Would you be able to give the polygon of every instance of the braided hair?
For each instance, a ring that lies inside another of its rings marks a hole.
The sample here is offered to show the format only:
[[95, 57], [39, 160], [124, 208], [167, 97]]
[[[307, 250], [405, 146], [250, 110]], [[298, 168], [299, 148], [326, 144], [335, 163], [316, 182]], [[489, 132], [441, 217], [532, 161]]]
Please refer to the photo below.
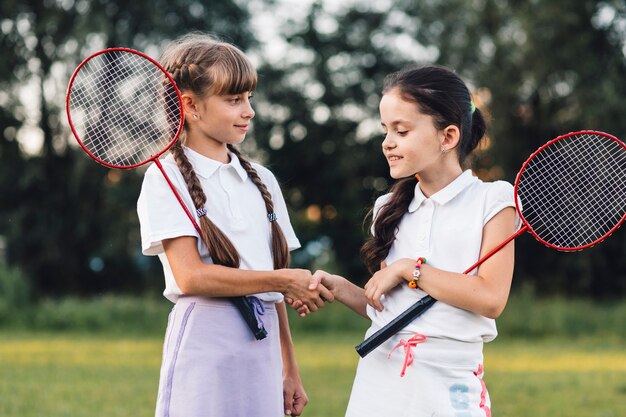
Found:
[[[202, 98], [208, 95], [237, 94], [256, 90], [257, 76], [256, 71], [250, 62], [240, 50], [231, 44], [223, 42], [204, 34], [193, 33], [182, 37], [173, 42], [165, 51], [160, 60], [162, 65], [170, 74], [181, 91], [190, 91]], [[238, 157], [248, 176], [257, 187], [263, 198], [271, 225], [273, 264], [275, 269], [286, 268], [289, 263], [289, 249], [282, 230], [274, 217], [274, 207], [271, 194], [250, 162], [233, 146], [229, 144], [227, 149]], [[206, 216], [201, 216], [199, 223], [202, 240], [205, 244], [214, 263], [237, 268], [240, 264], [240, 256], [230, 239]], [[207, 197], [193, 168], [184, 151], [185, 133], [170, 149], [175, 161], [179, 168], [192, 198], [196, 210], [203, 209], [207, 203]]]

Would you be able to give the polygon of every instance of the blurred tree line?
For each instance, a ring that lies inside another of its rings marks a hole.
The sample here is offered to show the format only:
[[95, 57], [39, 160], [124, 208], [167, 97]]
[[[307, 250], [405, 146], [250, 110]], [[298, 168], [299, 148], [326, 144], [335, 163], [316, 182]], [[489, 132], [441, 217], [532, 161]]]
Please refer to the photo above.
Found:
[[[625, 140], [626, 122], [621, 112], [626, 94], [626, 1], [576, 0], [480, 0], [355, 2], [333, 6], [325, 1], [313, 3], [303, 18], [290, 18], [289, 7], [277, 2], [256, 1], [247, 6], [237, 0], [206, 3], [193, 0], [112, 1], [98, 0], [4, 0], [0, 5], [0, 43], [5, 54], [0, 62], [0, 232], [6, 241], [6, 262], [21, 269], [37, 294], [93, 294], [107, 291], [160, 292], [163, 282], [158, 260], [141, 256], [135, 206], [143, 170], [113, 171], [96, 164], [75, 147], [65, 121], [64, 90], [72, 70], [89, 53], [109, 46], [125, 46], [143, 50], [156, 57], [167, 40], [194, 29], [216, 33], [259, 57], [259, 90], [256, 96], [255, 129], [243, 145], [244, 150], [267, 165], [281, 181], [303, 249], [294, 253], [294, 265], [342, 272], [361, 284], [368, 276], [357, 254], [368, 228], [362, 222], [375, 198], [391, 186], [387, 165], [380, 151], [382, 136], [377, 110], [383, 76], [410, 63], [435, 63], [453, 67], [471, 86], [476, 104], [492, 118], [488, 141], [472, 161], [475, 173], [484, 180], [503, 179], [513, 182], [524, 159], [541, 144], [565, 132], [586, 129], [603, 130]], [[626, 294], [626, 239], [623, 229], [600, 245], [573, 255], [546, 249], [529, 236], [518, 238], [514, 286], [530, 285], [539, 292], [607, 298]], [[279, 58], [269, 58], [249, 24], [261, 8], [270, 16], [288, 50]], [[41, 137], [42, 149], [29, 152], [21, 135], [34, 131]]]

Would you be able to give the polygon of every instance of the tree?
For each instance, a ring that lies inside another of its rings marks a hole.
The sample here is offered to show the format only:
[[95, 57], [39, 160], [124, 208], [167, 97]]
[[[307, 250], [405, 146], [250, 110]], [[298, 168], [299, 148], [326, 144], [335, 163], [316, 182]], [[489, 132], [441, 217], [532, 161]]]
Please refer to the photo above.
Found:
[[[351, 231], [359, 230], [365, 209], [389, 184], [386, 163], [380, 153], [377, 123], [377, 104], [383, 75], [410, 63], [435, 63], [453, 67], [471, 86], [478, 106], [493, 116], [487, 146], [479, 152], [474, 163], [475, 172], [484, 180], [505, 179], [513, 182], [522, 161], [541, 144], [560, 134], [583, 129], [604, 130], [626, 138], [626, 125], [619, 114], [626, 91], [623, 26], [626, 7], [624, 1], [544, 1], [524, 2], [500, 0], [438, 2], [399, 1], [383, 11], [374, 4], [360, 4], [331, 13], [322, 2], [314, 4], [305, 22], [290, 22], [283, 34], [292, 47], [283, 61], [263, 68], [264, 79], [273, 81], [260, 87], [264, 95], [260, 100], [257, 142], [268, 151], [266, 158], [287, 185], [289, 203], [295, 208], [298, 227], [305, 244], [325, 238], [337, 259], [336, 267], [359, 283], [368, 276], [356, 255], [364, 236]], [[560, 292], [606, 296], [623, 294], [626, 288], [626, 239], [617, 235], [598, 247], [575, 255], [553, 252], [526, 237], [519, 240], [516, 286], [527, 281], [543, 292]], [[300, 260], [311, 263], [310, 257]]]
[[[356, 2], [351, 6], [315, 2], [304, 20], [274, 21], [288, 45], [287, 54], [274, 62], [261, 55], [254, 138], [243, 143], [244, 150], [268, 164], [282, 182], [297, 233], [306, 248], [293, 254], [296, 266], [326, 266], [362, 283], [368, 276], [357, 254], [367, 232], [362, 220], [375, 198], [389, 187], [388, 167], [380, 151], [380, 130], [377, 110], [383, 76], [410, 63], [435, 63], [453, 67], [471, 85], [477, 105], [493, 116], [487, 144], [477, 155], [473, 166], [480, 178], [513, 180], [523, 160], [541, 144], [562, 133], [583, 129], [600, 129], [626, 139], [626, 123], [620, 114], [625, 93], [626, 1], [538, 0], [529, 3], [512, 0], [432, 1], [399, 0], [390, 6], [374, 2]], [[22, 267], [40, 293], [72, 292], [82, 294], [121, 289], [146, 290], [160, 273], [159, 263], [140, 255], [135, 204], [141, 178], [140, 172], [112, 171], [98, 166], [76, 149], [65, 125], [63, 94], [72, 69], [91, 52], [109, 46], [130, 46], [156, 56], [166, 40], [192, 29], [209, 30], [228, 38], [245, 50], [256, 45], [248, 27], [249, 11], [234, 1], [218, 2], [209, 7], [195, 0], [115, 2], [95, 0], [73, 2], [5, 0], [0, 5], [0, 42], [4, 52], [0, 68], [0, 234], [7, 237], [9, 263]], [[626, 292], [626, 239], [620, 230], [602, 245], [573, 255], [546, 250], [528, 236], [519, 238], [515, 285], [530, 283], [541, 291], [616, 297]], [[28, 128], [40, 133], [43, 145], [39, 154], [25, 153], [22, 134]], [[31, 104], [26, 106], [19, 96], [31, 90]], [[264, 2], [262, 6], [273, 12], [284, 5]]]
[[[114, 172], [99, 166], [77, 150], [65, 124], [64, 103], [65, 88], [72, 70], [89, 53], [109, 46], [127, 46], [156, 54], [165, 41], [190, 30], [214, 30], [245, 48], [253, 42], [246, 25], [249, 13], [232, 1], [219, 2], [207, 8], [202, 2], [190, 0], [166, 1], [162, 0], [125, 2], [97, 0], [72, 2], [29, 0], [3, 2], [0, 8], [1, 16], [8, 16], [0, 25], [0, 42], [6, 53], [0, 66], [0, 84], [6, 93], [0, 95], [2, 134], [0, 138], [0, 162], [3, 168], [0, 178], [0, 190], [7, 190], [0, 203], [0, 234], [6, 235], [8, 263], [21, 266], [39, 293], [70, 293], [85, 294], [104, 291], [149, 288], [145, 280], [160, 269], [155, 261], [147, 261], [140, 255], [137, 218], [134, 210], [142, 176], [135, 172]], [[27, 123], [42, 138], [41, 150], [33, 155], [26, 154], [15, 138]], [[26, 84], [34, 92], [26, 104], [18, 98]]]

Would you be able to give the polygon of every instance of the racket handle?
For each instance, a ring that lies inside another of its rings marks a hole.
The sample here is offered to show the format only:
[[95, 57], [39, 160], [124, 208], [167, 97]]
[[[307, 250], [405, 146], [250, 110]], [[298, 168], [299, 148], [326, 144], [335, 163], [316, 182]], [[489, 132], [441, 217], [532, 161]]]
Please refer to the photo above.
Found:
[[[437, 300], [428, 295], [421, 299], [375, 333], [355, 347], [356, 351], [361, 357], [365, 357], [369, 353], [387, 340], [396, 333], [408, 325], [413, 320], [418, 317], [431, 307]], [[517, 231], [467, 269], [463, 274], [467, 274], [480, 265], [521, 234], [528, 230], [528, 226], [526, 224]]]
[[256, 340], [260, 340], [264, 339], [267, 335], [267, 331], [259, 321], [254, 313], [254, 307], [248, 299], [244, 296], [240, 296], [236, 297], [230, 297], [231, 302], [237, 307], [246, 323], [254, 335]]
[[376, 348], [386, 341], [400, 330], [405, 327], [413, 320], [422, 314], [432, 306], [436, 301], [435, 299], [428, 295], [418, 301], [382, 328], [355, 347], [358, 354], [362, 357], [364, 357]]

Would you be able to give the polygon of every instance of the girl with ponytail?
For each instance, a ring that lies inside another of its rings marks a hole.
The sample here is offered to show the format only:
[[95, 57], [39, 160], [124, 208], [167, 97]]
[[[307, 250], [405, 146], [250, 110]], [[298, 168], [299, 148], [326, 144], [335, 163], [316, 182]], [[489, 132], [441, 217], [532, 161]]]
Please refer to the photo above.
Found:
[[[313, 276], [310, 288], [318, 288], [319, 282], [331, 290], [335, 298], [373, 322], [365, 337], [370, 336], [427, 294], [439, 300], [433, 307], [359, 362], [346, 416], [353, 417], [396, 415], [411, 417], [442, 416], [490, 416], [490, 401], [482, 376], [483, 343], [493, 340], [497, 334], [495, 320], [505, 307], [513, 275], [514, 251], [512, 242], [467, 276], [461, 272], [515, 231], [517, 222], [512, 184], [502, 181], [484, 182], [463, 168], [465, 161], [484, 136], [485, 122], [482, 113], [474, 104], [465, 83], [451, 70], [436, 65], [406, 69], [386, 77], [379, 109], [384, 136], [381, 147], [390, 169], [390, 176], [397, 180], [388, 193], [377, 199], [372, 210], [372, 235], [362, 248], [362, 258], [373, 275], [362, 289], [342, 277], [319, 271]], [[293, 306], [303, 312], [308, 308], [295, 301]]]
[[[156, 168], [151, 166], [146, 172], [138, 204], [143, 254], [158, 255], [163, 265], [165, 280], [164, 296], [175, 303], [169, 318], [165, 341], [156, 412], [157, 417], [210, 417], [300, 415], [307, 401], [296, 362], [283, 297], [301, 300], [312, 311], [334, 298], [326, 288], [308, 290], [311, 271], [289, 269], [289, 251], [301, 246], [292, 228], [278, 182], [269, 170], [249, 160], [235, 147], [244, 140], [255, 114], [250, 102], [257, 83], [256, 71], [244, 54], [236, 47], [203, 34], [191, 34], [174, 41], [161, 56], [161, 64], [171, 75], [180, 90], [186, 117], [183, 135], [171, 149], [171, 155], [162, 160], [162, 165], [200, 226], [201, 233], [197, 232]], [[254, 308], [255, 314], [268, 333], [264, 339], [257, 341], [228, 297], [246, 296]]]

